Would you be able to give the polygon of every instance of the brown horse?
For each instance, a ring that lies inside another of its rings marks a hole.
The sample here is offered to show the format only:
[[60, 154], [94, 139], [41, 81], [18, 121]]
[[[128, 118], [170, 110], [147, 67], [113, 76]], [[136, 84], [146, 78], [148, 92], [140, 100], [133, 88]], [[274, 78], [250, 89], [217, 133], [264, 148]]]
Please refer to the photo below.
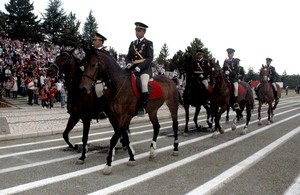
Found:
[[[210, 75], [211, 81], [213, 88], [213, 92], [211, 102], [211, 112], [214, 117], [215, 121], [215, 129], [213, 137], [217, 137], [217, 132], [218, 130], [221, 134], [225, 132], [220, 125], [221, 116], [228, 108], [233, 106], [232, 98], [233, 92], [232, 87], [230, 83], [223, 73], [223, 72], [220, 66], [217, 61], [217, 63], [211, 63], [212, 71]], [[237, 115], [241, 115], [241, 111], [246, 107], [246, 123], [243, 129], [242, 134], [246, 134], [248, 127], [249, 122], [251, 118], [251, 114], [254, 102], [253, 93], [250, 87], [247, 82], [239, 81], [239, 87], [238, 98], [237, 100], [240, 106], [241, 110], [236, 110]], [[234, 118], [232, 126], [232, 130], [236, 130], [236, 118]]]
[[[109, 91], [106, 95], [110, 102], [109, 106], [111, 110], [118, 119], [118, 126], [115, 130], [115, 132], [110, 141], [110, 146], [105, 167], [103, 171], [104, 174], [111, 174], [111, 166], [113, 158], [114, 148], [121, 135], [123, 138], [123, 144], [127, 147], [130, 158], [129, 159], [128, 165], [135, 165], [134, 151], [131, 147], [126, 129], [129, 125], [132, 118], [136, 115], [138, 107], [139, 99], [140, 94], [136, 94], [136, 83], [132, 72], [122, 69], [113, 58], [108, 55], [98, 51], [95, 49], [86, 50], [86, 56], [84, 62], [84, 71], [80, 86], [81, 89], [88, 93], [93, 89], [93, 83], [97, 80], [102, 80]], [[154, 132], [151, 145], [150, 146], [150, 158], [155, 157], [156, 153], [156, 143], [160, 128], [160, 126], [157, 115], [158, 110], [165, 102], [170, 111], [173, 123], [174, 139], [174, 146], [173, 155], [178, 155], [178, 114], [179, 100], [178, 91], [174, 82], [170, 79], [162, 75], [154, 76], [154, 81], [150, 82], [151, 86], [149, 99], [147, 104], [146, 111], [153, 126]]]
[[[278, 96], [278, 99], [276, 100], [275, 100], [273, 88], [272, 84], [268, 82], [270, 75], [269, 67], [262, 65], [260, 72], [261, 84], [259, 85], [257, 91], [259, 104], [258, 102], [258, 124], [260, 125], [262, 124], [261, 119], [261, 108], [263, 103], [268, 104], [268, 120], [267, 124], [269, 124], [273, 122], [274, 112], [279, 102], [279, 99], [281, 96], [281, 89], [279, 85], [277, 84], [276, 84]], [[274, 100], [275, 102], [273, 106], [273, 104]]]
[[[76, 162], [80, 164], [84, 163], [86, 157], [88, 137], [89, 132], [90, 128], [90, 123], [92, 119], [99, 120], [99, 115], [103, 110], [107, 111], [106, 107], [107, 103], [104, 96], [98, 97], [94, 91], [88, 94], [83, 94], [79, 93], [79, 84], [81, 80], [82, 72], [81, 68], [82, 64], [80, 59], [76, 58], [73, 53], [74, 49], [70, 51], [63, 51], [56, 57], [55, 62], [55, 66], [51, 66], [49, 70], [49, 74], [56, 75], [60, 74], [64, 74], [65, 82], [68, 92], [68, 99], [67, 103], [70, 116], [68, 120], [67, 125], [63, 133], [63, 137], [65, 141], [68, 145], [70, 149], [78, 150], [78, 145], [74, 145], [70, 142], [69, 138], [69, 134], [71, 131], [79, 121], [81, 118], [83, 125], [82, 148], [82, 152], [81, 157]], [[111, 118], [110, 122], [114, 125], [114, 121]]]

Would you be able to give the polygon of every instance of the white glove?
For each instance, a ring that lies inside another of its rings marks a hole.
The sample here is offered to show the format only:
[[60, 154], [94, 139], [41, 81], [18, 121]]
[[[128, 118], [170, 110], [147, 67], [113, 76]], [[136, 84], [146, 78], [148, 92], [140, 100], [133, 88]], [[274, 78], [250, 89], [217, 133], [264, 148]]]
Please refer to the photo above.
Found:
[[140, 72], [140, 68], [139, 67], [135, 67], [135, 71], [138, 72]]
[[203, 74], [200, 74], [199, 78], [200, 76], [200, 78], [204, 78]]
[[130, 69], [131, 68], [133, 64], [132, 63], [128, 63], [125, 68], [128, 69]]
[[225, 71], [225, 75], [229, 75], [230, 72], [227, 70]]

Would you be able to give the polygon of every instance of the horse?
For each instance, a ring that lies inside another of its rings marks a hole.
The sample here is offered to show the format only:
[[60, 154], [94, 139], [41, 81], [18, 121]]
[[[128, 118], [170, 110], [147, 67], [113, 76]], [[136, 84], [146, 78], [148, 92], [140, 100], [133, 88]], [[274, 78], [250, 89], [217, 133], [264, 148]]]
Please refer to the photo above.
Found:
[[69, 139], [69, 134], [71, 131], [79, 121], [81, 118], [83, 125], [82, 148], [81, 155], [77, 161], [78, 164], [83, 164], [86, 158], [88, 136], [90, 128], [90, 123], [92, 119], [99, 119], [100, 112], [104, 111], [106, 106], [106, 99], [102, 96], [98, 97], [95, 91], [89, 94], [83, 94], [79, 93], [79, 84], [81, 80], [82, 72], [81, 68], [82, 66], [81, 60], [74, 56], [74, 49], [69, 51], [63, 51], [56, 57], [54, 66], [51, 66], [49, 70], [48, 70], [50, 74], [59, 76], [59, 74], [64, 74], [65, 82], [66, 87], [68, 92], [68, 99], [67, 103], [68, 111], [70, 115], [65, 129], [63, 133], [63, 140], [67, 143], [69, 148], [76, 151], [79, 149], [77, 144], [75, 145], [72, 144]]
[[[131, 120], [137, 113], [140, 94], [136, 84], [136, 80], [137, 78], [131, 71], [122, 69], [117, 63], [117, 62], [108, 55], [107, 55], [92, 48], [86, 51], [86, 56], [84, 60], [84, 71], [79, 88], [88, 94], [93, 88], [93, 83], [97, 80], [102, 80], [109, 91], [105, 94], [110, 101], [109, 107], [119, 121], [118, 126], [110, 140], [110, 145], [105, 167], [103, 168], [103, 174], [107, 175], [112, 173], [112, 163], [114, 152], [114, 148], [121, 135], [123, 138], [123, 143], [127, 148], [129, 156], [129, 160], [127, 164], [131, 166], [136, 164], [134, 156], [134, 150], [132, 149], [126, 129], [129, 125]], [[173, 123], [174, 143], [173, 155], [178, 155], [178, 116], [179, 100], [178, 91], [175, 84], [171, 79], [161, 75], [156, 75], [150, 83], [150, 94], [147, 106], [146, 111], [153, 126], [154, 131], [152, 141], [150, 147], [150, 158], [154, 158], [156, 155], [156, 143], [160, 128], [160, 126], [157, 115], [158, 110], [165, 102], [169, 109]]]
[[[233, 107], [232, 97], [233, 93], [233, 87], [225, 76], [218, 62], [214, 63], [211, 63], [212, 68], [211, 69], [210, 79], [212, 84], [213, 90], [211, 101], [211, 112], [214, 117], [215, 121], [215, 128], [214, 132], [213, 137], [217, 137], [217, 130], [223, 135], [224, 131], [220, 125], [221, 116], [228, 108]], [[248, 125], [251, 118], [251, 114], [254, 102], [253, 93], [248, 83], [239, 80], [239, 87], [238, 98], [237, 100], [240, 106], [241, 110], [237, 111], [237, 115], [240, 115], [245, 106], [246, 108], [246, 123], [242, 131], [242, 134], [246, 134], [248, 129]], [[236, 130], [236, 118], [234, 118], [232, 125], [232, 130]]]
[[[270, 72], [268, 67], [263, 65], [261, 66], [260, 73], [261, 83], [258, 87], [257, 91], [258, 97], [258, 125], [260, 125], [262, 124], [261, 119], [261, 108], [263, 103], [268, 104], [268, 119], [267, 124], [269, 124], [273, 122], [274, 112], [279, 102], [279, 98], [281, 97], [281, 89], [279, 85], [277, 84], [276, 84], [278, 96], [278, 99], [275, 99], [274, 95], [273, 87], [271, 83], [269, 83]], [[274, 105], [273, 104], [274, 101]]]
[[183, 104], [185, 112], [185, 124], [184, 135], [188, 135], [189, 127], [188, 129], [189, 117], [189, 110], [190, 106], [191, 106], [195, 107], [195, 111], [193, 119], [195, 125], [197, 129], [201, 129], [203, 127], [202, 126], [198, 124], [198, 117], [201, 110], [201, 105], [202, 107], [203, 105], [206, 110], [207, 118], [208, 129], [212, 129], [212, 122], [208, 119], [211, 117], [209, 104], [208, 106], [207, 101], [207, 96], [203, 94], [207, 94], [207, 90], [203, 84], [196, 78], [194, 73], [193, 72], [192, 67], [191, 67], [187, 65], [185, 66], [186, 84], [185, 89], [183, 93]]

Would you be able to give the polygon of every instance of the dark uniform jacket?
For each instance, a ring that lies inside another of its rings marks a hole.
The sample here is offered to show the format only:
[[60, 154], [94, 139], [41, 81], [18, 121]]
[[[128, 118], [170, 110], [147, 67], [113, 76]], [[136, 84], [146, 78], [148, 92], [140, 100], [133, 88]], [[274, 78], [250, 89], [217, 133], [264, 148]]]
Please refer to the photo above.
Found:
[[126, 64], [128, 63], [132, 63], [134, 64], [133, 69], [136, 67], [139, 67], [140, 69], [140, 74], [148, 73], [151, 77], [152, 73], [152, 67], [151, 67], [153, 59], [153, 45], [152, 41], [148, 40], [145, 37], [139, 44], [137, 40], [131, 42], [128, 53], [126, 57]]
[[230, 60], [227, 59], [224, 61], [223, 68], [222, 68], [224, 73], [226, 72], [224, 71], [229, 71], [229, 79], [231, 83], [238, 82], [239, 72], [240, 72], [239, 67], [239, 61], [233, 58], [234, 59]]
[[[201, 58], [203, 59], [197, 59], [193, 65], [194, 75], [195, 73], [196, 77], [200, 79], [201, 80], [207, 79], [209, 74], [209, 69], [210, 65], [207, 59]], [[201, 79], [200, 75], [204, 75], [203, 76]]]
[[276, 82], [277, 78], [275, 77], [277, 77], [277, 73], [276, 72], [275, 67], [270, 65], [269, 68], [270, 78], [269, 82], [274, 83], [272, 82]]

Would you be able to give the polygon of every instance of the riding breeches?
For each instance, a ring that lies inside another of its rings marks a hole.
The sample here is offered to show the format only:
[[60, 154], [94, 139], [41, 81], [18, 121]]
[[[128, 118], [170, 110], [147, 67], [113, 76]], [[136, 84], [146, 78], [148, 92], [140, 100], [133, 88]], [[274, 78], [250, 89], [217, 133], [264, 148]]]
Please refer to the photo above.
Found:
[[234, 82], [233, 84], [232, 82], [234, 89], [234, 97], [237, 97], [238, 95], [238, 82]]
[[149, 74], [141, 74], [140, 76], [142, 88], [142, 93], [148, 92], [148, 83], [150, 78]]
[[207, 90], [208, 88], [208, 80], [207, 79], [203, 79], [202, 81], [202, 85], [203, 83]]
[[275, 91], [277, 91], [277, 87], [275, 82], [272, 83], [272, 84]]

